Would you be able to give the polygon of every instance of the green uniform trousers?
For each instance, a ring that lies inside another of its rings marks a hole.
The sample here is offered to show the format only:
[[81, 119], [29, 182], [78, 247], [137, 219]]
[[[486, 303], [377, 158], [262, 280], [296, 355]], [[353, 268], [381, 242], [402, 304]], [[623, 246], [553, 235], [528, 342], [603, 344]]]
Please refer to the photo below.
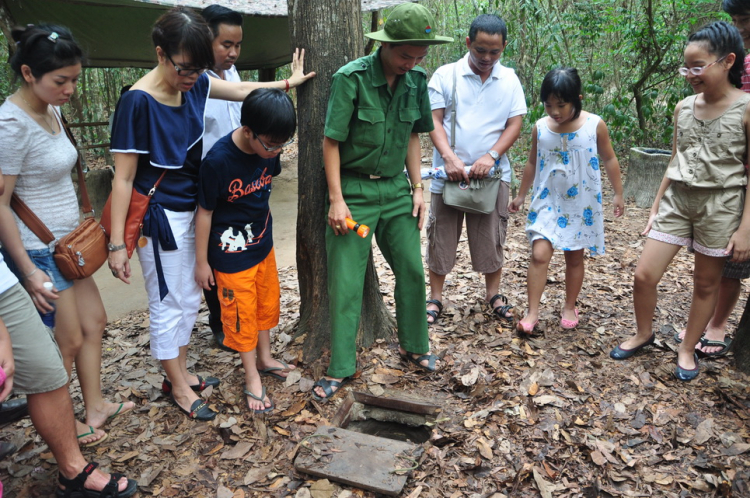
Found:
[[343, 196], [355, 221], [370, 227], [370, 234], [363, 239], [350, 230], [346, 235], [335, 236], [329, 225], [326, 232], [328, 280], [331, 326], [331, 358], [327, 374], [331, 377], [340, 378], [352, 375], [356, 372], [356, 337], [360, 320], [366, 267], [374, 233], [378, 246], [394, 273], [397, 328], [399, 343], [408, 352], [422, 354], [429, 352], [429, 340], [425, 315], [425, 281], [418, 220], [412, 216], [413, 204], [409, 183], [405, 176], [400, 174], [393, 178], [373, 179], [350, 176], [342, 171], [341, 182]]

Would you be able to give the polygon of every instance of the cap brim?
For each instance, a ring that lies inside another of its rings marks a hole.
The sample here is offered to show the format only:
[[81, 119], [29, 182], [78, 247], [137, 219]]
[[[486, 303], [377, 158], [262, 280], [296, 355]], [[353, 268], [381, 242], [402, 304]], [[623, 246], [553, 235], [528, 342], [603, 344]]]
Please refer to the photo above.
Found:
[[436, 45], [450, 43], [454, 41], [454, 38], [436, 35], [434, 39], [406, 39], [398, 40], [390, 38], [385, 32], [385, 29], [370, 33], [364, 35], [371, 39], [382, 42], [404, 44], [420, 46], [431, 45]]

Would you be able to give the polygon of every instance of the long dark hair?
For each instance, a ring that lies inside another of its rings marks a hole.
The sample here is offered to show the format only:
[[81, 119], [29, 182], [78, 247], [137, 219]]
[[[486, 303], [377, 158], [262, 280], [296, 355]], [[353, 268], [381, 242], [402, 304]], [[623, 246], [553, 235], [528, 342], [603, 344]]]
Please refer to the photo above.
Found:
[[582, 108], [581, 94], [582, 86], [581, 80], [576, 69], [569, 67], [560, 67], [552, 70], [547, 73], [544, 78], [541, 86], [540, 97], [542, 102], [547, 101], [550, 96], [556, 97], [561, 101], [565, 103], [571, 103], [574, 107], [574, 120], [580, 115]]
[[41, 24], [14, 28], [11, 33], [17, 47], [15, 53], [9, 61], [11, 67], [17, 78], [22, 76], [21, 66], [27, 65], [30, 69], [33, 76], [38, 79], [47, 73], [61, 68], [78, 64], [84, 60], [83, 51], [74, 39], [70, 31], [66, 27], [50, 24]]
[[738, 30], [730, 24], [723, 21], [716, 21], [705, 26], [688, 38], [688, 43], [702, 43], [708, 52], [720, 58], [727, 56], [731, 53], [735, 53], [735, 60], [729, 71], [728, 77], [731, 84], [738, 88], [742, 87], [742, 77], [744, 70], [744, 65], [745, 53], [743, 40]]
[[170, 57], [181, 53], [190, 59], [190, 66], [197, 68], [211, 68], [215, 65], [212, 46], [213, 35], [209, 27], [203, 18], [191, 9], [184, 7], [175, 7], [161, 16], [154, 25], [152, 32], [152, 38], [154, 45], [160, 47]]

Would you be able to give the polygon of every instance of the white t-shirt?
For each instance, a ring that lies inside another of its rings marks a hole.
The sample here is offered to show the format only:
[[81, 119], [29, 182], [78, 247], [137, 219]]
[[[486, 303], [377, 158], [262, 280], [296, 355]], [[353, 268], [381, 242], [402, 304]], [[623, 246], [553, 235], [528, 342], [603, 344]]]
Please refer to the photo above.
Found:
[[[79, 207], [72, 180], [71, 171], [75, 167], [77, 152], [60, 124], [61, 132], [53, 136], [24, 111], [11, 101], [7, 99], [0, 107], [0, 168], [3, 174], [17, 176], [14, 191], [43, 222], [57, 239], [71, 232], [79, 224]], [[48, 247], [14, 214], [24, 248], [28, 250], [44, 249]]]
[[[455, 63], [445, 65], [437, 69], [430, 80], [428, 88], [432, 110], [445, 109], [443, 124], [449, 143], [451, 138], [451, 117], [453, 86], [453, 74], [456, 70], [456, 90], [457, 100], [455, 153], [465, 164], [471, 165], [488, 151], [499, 139], [506, 127], [508, 119], [520, 115], [525, 115], [527, 110], [523, 88], [513, 69], [505, 67], [498, 62], [493, 68], [490, 76], [482, 83], [481, 77], [473, 72], [469, 65], [469, 53]], [[503, 181], [510, 182], [510, 162], [504, 153], [500, 159]], [[444, 180], [431, 180], [430, 192], [439, 194], [443, 192]], [[436, 147], [433, 156], [433, 167], [441, 167], [445, 164]]]
[[[240, 119], [242, 102], [227, 101], [218, 99], [211, 99], [209, 98], [206, 105], [205, 112], [205, 129], [203, 139], [203, 147], [202, 158], [204, 158], [213, 145], [220, 139], [236, 129], [240, 126]], [[241, 82], [236, 66], [232, 66], [229, 70], [224, 71], [224, 80], [232, 82]], [[207, 72], [210, 77], [221, 79], [217, 73], [210, 70]]]

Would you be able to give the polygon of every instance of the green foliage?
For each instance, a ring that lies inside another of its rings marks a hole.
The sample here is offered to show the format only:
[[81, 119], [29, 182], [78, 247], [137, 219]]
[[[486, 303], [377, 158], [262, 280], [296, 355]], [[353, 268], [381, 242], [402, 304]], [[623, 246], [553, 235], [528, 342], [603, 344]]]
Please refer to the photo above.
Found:
[[423, 0], [423, 4], [435, 13], [438, 33], [452, 36], [457, 39], [454, 43], [432, 48], [424, 67], [431, 73], [439, 66], [460, 59], [466, 52], [465, 40], [471, 20], [481, 13], [498, 13], [506, 22], [509, 30], [508, 43], [501, 62], [515, 69], [524, 87], [529, 111], [524, 121], [524, 130], [527, 135], [535, 121], [544, 115], [543, 107], [539, 101], [539, 89], [545, 73], [554, 67], [563, 65], [577, 68], [583, 81], [584, 109], [602, 116], [609, 128], [616, 149], [621, 153], [634, 145], [670, 148], [673, 129], [673, 110], [676, 103], [692, 92], [676, 69], [682, 65], [682, 54], [688, 34], [707, 22], [728, 17], [720, 12], [720, 0], [506, 0]]

